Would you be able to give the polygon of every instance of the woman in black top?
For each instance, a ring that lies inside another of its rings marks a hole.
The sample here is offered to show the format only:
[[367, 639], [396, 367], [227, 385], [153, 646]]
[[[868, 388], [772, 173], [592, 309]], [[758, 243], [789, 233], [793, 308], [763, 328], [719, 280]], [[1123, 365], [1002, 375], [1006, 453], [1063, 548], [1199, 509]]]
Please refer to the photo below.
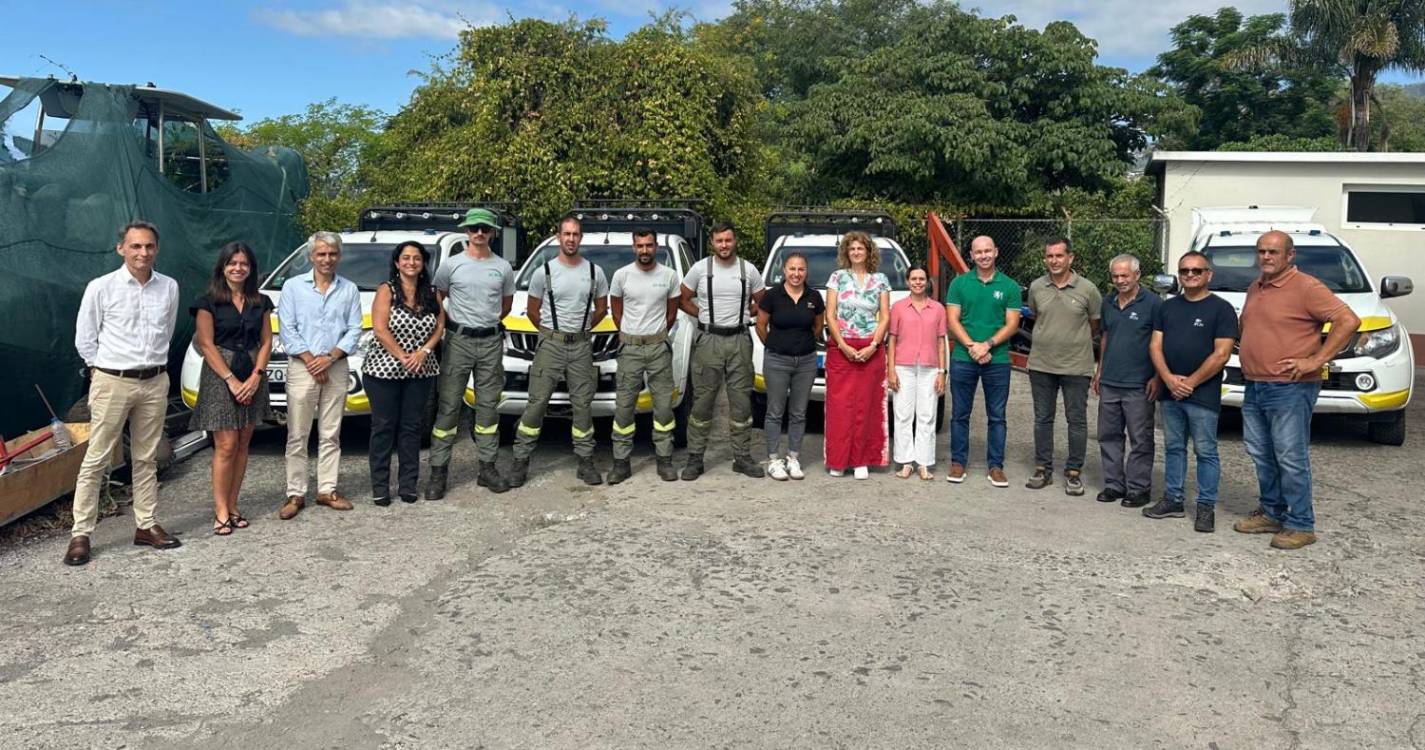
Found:
[[212, 479], [215, 514], [213, 534], [223, 536], [250, 525], [238, 510], [237, 503], [248, 459], [249, 444], [255, 426], [271, 417], [265, 371], [272, 347], [271, 301], [257, 291], [258, 268], [253, 250], [239, 241], [222, 247], [206, 293], [189, 307], [196, 324], [193, 345], [204, 358], [198, 393], [190, 427], [211, 432], [214, 444]]
[[[818, 367], [817, 341], [824, 325], [825, 303], [819, 292], [806, 286], [807, 260], [801, 253], [791, 253], [783, 260], [783, 283], [769, 287], [760, 301], [756, 331], [764, 345], [763, 368], [767, 404], [764, 425], [768, 455], [768, 476], [777, 480], [804, 479], [799, 459], [805, 428], [807, 404]], [[788, 451], [784, 459], [778, 457], [784, 411], [787, 416]]]

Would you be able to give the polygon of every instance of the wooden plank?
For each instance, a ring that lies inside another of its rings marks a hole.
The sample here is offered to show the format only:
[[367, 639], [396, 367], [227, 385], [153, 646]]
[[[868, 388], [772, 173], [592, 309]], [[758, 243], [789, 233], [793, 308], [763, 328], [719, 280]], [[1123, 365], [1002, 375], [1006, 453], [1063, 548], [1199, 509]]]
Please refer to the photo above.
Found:
[[[74, 442], [73, 447], [62, 453], [48, 456], [42, 460], [12, 463], [10, 469], [0, 477], [0, 526], [7, 524], [73, 491], [75, 486], [80, 465], [87, 450], [90, 427], [88, 423], [68, 423], [67, 427]], [[48, 439], [21, 457], [28, 459], [43, 456], [54, 448], [53, 439]], [[44, 428], [6, 442], [7, 449], [21, 445], [44, 431]], [[116, 443], [110, 458], [110, 466], [118, 466], [122, 461], [122, 443]]]

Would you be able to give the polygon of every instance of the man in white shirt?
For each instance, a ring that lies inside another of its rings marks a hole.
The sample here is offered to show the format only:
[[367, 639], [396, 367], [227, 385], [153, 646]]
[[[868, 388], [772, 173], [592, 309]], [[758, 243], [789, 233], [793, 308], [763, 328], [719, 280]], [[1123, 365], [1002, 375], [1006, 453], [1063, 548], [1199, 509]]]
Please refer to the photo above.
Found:
[[136, 525], [134, 544], [169, 550], [182, 545], [155, 521], [157, 498], [156, 455], [163, 432], [169, 382], [166, 370], [178, 305], [178, 284], [171, 278], [152, 270], [160, 247], [157, 227], [145, 221], [132, 221], [120, 229], [116, 252], [124, 259], [122, 267], [87, 284], [76, 321], [75, 347], [91, 373], [88, 401], [91, 428], [87, 450], [78, 475], [73, 504], [72, 537], [63, 560], [68, 565], [84, 565], [90, 561], [90, 537], [97, 526], [100, 482], [125, 422], [130, 422], [133, 509]]

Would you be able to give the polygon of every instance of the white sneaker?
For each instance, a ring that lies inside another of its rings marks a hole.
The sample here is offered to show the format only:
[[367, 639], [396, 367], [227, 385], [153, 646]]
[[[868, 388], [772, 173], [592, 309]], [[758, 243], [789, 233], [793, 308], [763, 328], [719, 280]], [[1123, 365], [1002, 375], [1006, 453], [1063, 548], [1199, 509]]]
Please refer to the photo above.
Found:
[[786, 468], [782, 459], [774, 458], [768, 462], [767, 473], [770, 478], [780, 481], [786, 481], [789, 477]]
[[844, 471], [839, 469], [828, 469], [827, 472], [829, 476], [838, 478], [844, 476]]
[[784, 463], [786, 471], [791, 480], [801, 480], [805, 478], [805, 474], [803, 472], [797, 457], [788, 455]]
[[869, 474], [868, 467], [862, 466], [854, 467], [854, 478], [858, 480], [865, 480], [869, 478]]

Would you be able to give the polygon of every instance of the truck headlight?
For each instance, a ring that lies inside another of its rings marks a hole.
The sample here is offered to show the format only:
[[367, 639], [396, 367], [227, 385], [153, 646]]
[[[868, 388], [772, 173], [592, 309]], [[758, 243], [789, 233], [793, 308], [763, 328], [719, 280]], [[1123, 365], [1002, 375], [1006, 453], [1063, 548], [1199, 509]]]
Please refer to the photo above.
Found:
[[1358, 340], [1352, 351], [1355, 356], [1368, 356], [1376, 358], [1383, 358], [1395, 352], [1401, 346], [1401, 338], [1399, 325], [1393, 325], [1387, 328], [1363, 334]]

